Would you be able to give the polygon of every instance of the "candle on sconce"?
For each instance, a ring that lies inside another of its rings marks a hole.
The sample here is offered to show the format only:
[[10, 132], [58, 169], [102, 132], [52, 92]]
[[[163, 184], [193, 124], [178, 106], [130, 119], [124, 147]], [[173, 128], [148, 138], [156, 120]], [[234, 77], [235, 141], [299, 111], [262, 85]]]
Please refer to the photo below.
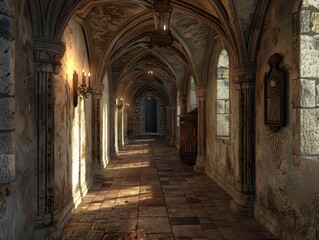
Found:
[[82, 85], [86, 86], [86, 72], [84, 72], [84, 84]]
[[90, 76], [91, 78], [91, 73], [89, 71], [88, 75], [89, 81], [89, 87], [91, 87]]
[[82, 72], [82, 85], [85, 85], [85, 71], [83, 67]]

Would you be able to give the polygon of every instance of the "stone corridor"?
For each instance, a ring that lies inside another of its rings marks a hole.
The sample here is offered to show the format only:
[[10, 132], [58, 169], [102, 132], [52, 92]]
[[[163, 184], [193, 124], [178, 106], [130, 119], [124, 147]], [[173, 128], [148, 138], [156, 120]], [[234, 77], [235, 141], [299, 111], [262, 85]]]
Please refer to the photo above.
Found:
[[208, 177], [204, 174], [194, 173], [191, 166], [185, 165], [180, 161], [176, 148], [168, 146], [167, 142], [162, 139], [133, 139], [130, 144], [120, 151], [116, 160], [112, 160], [107, 167], [107, 180], [95, 182], [82, 202], [75, 211], [72, 217], [63, 231], [63, 239], [90, 239], [94, 240], [119, 239], [212, 239], [216, 240], [229, 239], [247, 240], [252, 239], [276, 239], [264, 227], [252, 218], [245, 218], [236, 216], [230, 211], [229, 206], [231, 199], [227, 193]]

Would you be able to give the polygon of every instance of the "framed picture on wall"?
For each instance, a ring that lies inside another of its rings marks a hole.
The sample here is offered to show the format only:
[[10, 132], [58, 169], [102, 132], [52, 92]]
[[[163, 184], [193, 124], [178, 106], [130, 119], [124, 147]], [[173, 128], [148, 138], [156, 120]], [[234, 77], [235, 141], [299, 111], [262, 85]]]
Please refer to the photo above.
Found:
[[269, 126], [272, 131], [279, 131], [280, 127], [284, 126], [285, 120], [285, 98], [286, 86], [285, 73], [284, 69], [279, 67], [279, 65], [283, 58], [279, 53], [276, 53], [271, 56], [267, 62], [270, 67], [269, 71], [265, 73], [264, 82], [264, 123]]

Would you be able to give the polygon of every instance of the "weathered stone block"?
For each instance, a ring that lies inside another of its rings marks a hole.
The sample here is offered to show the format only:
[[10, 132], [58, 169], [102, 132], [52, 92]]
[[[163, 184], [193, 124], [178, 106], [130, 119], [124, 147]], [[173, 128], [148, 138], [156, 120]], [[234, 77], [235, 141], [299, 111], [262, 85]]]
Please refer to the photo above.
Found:
[[0, 184], [9, 184], [15, 181], [15, 155], [13, 154], [2, 154], [4, 155], [0, 155]]
[[3, 15], [7, 16], [11, 16], [12, 14], [11, 15], [12, 10], [9, 4], [12, 1], [0, 1], [0, 16]]
[[217, 100], [217, 113], [226, 113], [226, 111], [225, 100]]
[[15, 146], [14, 137], [14, 131], [9, 131], [11, 132], [0, 132], [0, 154], [10, 154], [14, 152], [14, 144]]
[[314, 32], [319, 33], [319, 12], [313, 12], [311, 16], [311, 20], [312, 28], [311, 30]]
[[0, 75], [1, 79], [0, 84], [0, 96], [4, 94], [5, 95], [13, 95], [13, 88], [12, 86], [10, 65], [11, 53], [10, 45], [8, 40], [2, 37], [0, 37]]
[[319, 80], [317, 80], [316, 87], [316, 106], [319, 106]]
[[11, 30], [11, 21], [12, 21], [10, 17], [6, 16], [0, 14], [0, 34], [1, 36], [5, 36], [6, 39], [9, 39]]
[[229, 114], [217, 114], [217, 135], [220, 136], [229, 136]]
[[311, 29], [310, 27], [311, 19], [311, 14], [310, 10], [303, 10], [299, 13], [301, 14], [297, 17], [301, 16], [300, 17], [300, 33], [309, 33]]
[[1, 111], [0, 118], [0, 130], [10, 130], [14, 128], [13, 123], [15, 111], [14, 101], [13, 98], [4, 98], [0, 99], [0, 113]]
[[304, 156], [308, 156], [319, 155], [319, 109], [301, 109], [300, 112], [301, 121], [300, 124], [300, 128], [301, 154]]
[[301, 97], [300, 99], [301, 103], [301, 107], [315, 107], [316, 105], [316, 80], [302, 79], [300, 80], [301, 84], [300, 83], [301, 90]]
[[225, 103], [225, 113], [230, 113], [230, 111], [229, 108], [230, 110], [229, 106], [229, 102], [230, 104], [229, 100], [226, 100]]
[[313, 36], [301, 35], [300, 38], [303, 43], [301, 46], [300, 67], [300, 74], [301, 78], [319, 78], [319, 67], [318, 69], [319, 63], [319, 37], [317, 36]]
[[303, 7], [314, 7], [318, 9], [319, 9], [319, 4], [318, 0], [303, 0], [302, 8]]
[[217, 78], [220, 79], [229, 79], [229, 69], [227, 68], [223, 68], [221, 67], [217, 69]]
[[217, 80], [217, 99], [229, 99], [229, 81], [227, 80]]

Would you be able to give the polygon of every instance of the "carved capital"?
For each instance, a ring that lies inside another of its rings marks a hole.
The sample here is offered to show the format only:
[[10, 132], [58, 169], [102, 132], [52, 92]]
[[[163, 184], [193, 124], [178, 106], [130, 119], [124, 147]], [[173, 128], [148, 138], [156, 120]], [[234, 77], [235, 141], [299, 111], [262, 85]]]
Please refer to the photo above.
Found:
[[34, 37], [33, 40], [34, 65], [36, 73], [37, 72], [50, 72], [56, 74], [59, 72], [61, 64], [60, 62], [66, 50], [65, 45], [62, 41], [55, 39], [47, 37]]
[[93, 94], [92, 93], [93, 98], [100, 99], [102, 98], [105, 85], [103, 83], [99, 82], [92, 82]]
[[254, 63], [244, 63], [246, 64], [242, 64], [234, 66], [230, 69], [231, 74], [231, 78], [234, 83], [255, 83], [256, 79], [256, 64]]
[[206, 99], [207, 87], [208, 86], [197, 86], [195, 89], [196, 97], [197, 95], [198, 100], [201, 99], [203, 100]]

